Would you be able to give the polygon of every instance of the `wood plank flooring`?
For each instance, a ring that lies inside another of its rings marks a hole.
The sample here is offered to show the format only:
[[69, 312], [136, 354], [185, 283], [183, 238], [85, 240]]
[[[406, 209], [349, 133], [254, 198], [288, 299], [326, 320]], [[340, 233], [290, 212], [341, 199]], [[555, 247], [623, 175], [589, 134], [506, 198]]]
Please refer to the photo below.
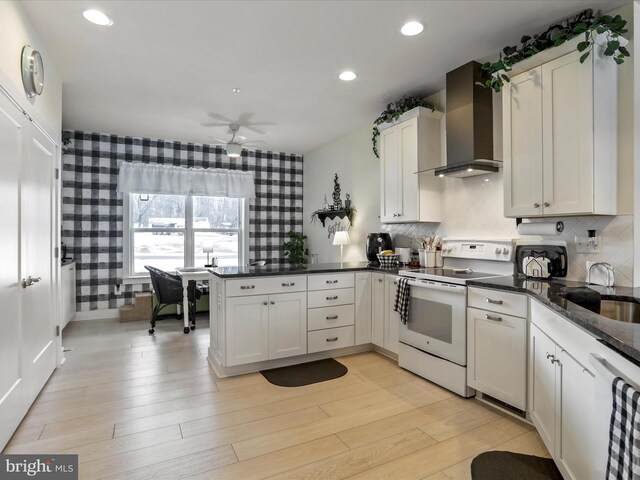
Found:
[[532, 427], [473, 400], [465, 400], [398, 367], [396, 363], [374, 352], [340, 358], [350, 372], [339, 379], [298, 388], [284, 388], [271, 385], [258, 373], [220, 380], [207, 365], [208, 326], [204, 317], [195, 332], [184, 336], [179, 321], [159, 322], [154, 336], [148, 336], [146, 322], [119, 323], [111, 321], [74, 322], [63, 331], [67, 362], [53, 375], [3, 453], [78, 453], [80, 479], [346, 479], [400, 479], [459, 480], [470, 479], [470, 460], [483, 451], [499, 449], [548, 456], [540, 438]]

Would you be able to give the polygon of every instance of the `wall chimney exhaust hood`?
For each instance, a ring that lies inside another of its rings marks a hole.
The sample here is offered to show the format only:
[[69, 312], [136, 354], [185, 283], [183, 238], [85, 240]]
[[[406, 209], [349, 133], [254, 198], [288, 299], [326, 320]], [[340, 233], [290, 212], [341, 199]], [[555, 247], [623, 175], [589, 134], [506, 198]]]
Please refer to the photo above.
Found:
[[483, 81], [487, 74], [481, 68], [481, 64], [477, 62], [470, 62], [446, 74], [446, 139], [447, 157], [446, 166], [434, 170], [435, 175], [440, 176], [466, 177], [497, 172], [502, 163], [493, 159], [493, 119], [492, 90], [475, 84], [479, 81]]

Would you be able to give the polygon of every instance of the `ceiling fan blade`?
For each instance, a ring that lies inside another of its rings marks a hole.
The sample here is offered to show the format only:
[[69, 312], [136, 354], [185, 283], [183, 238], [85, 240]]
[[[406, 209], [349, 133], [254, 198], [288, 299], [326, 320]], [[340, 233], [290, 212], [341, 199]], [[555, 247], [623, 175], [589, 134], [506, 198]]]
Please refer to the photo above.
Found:
[[228, 125], [234, 121], [222, 115], [214, 113], [215, 112], [209, 112], [208, 115], [210, 118], [224, 122], [226, 122], [222, 125]]
[[225, 145], [228, 143], [228, 140], [218, 139], [220, 138], [215, 138], [216, 141], [220, 143], [218, 144]]
[[243, 128], [245, 128], [255, 133], [261, 134], [265, 134], [265, 131], [254, 127], [253, 124], [248, 124], [250, 125], [243, 125]]
[[244, 112], [239, 115], [237, 121], [234, 123], [240, 124], [238, 125], [251, 124], [250, 119], [254, 116], [254, 112]]
[[262, 140], [248, 140], [241, 143], [244, 145], [260, 144], [264, 144], [265, 142]]
[[224, 123], [212, 123], [208, 122], [206, 123], [202, 123], [201, 126], [206, 127], [217, 127], [228, 126], [228, 124]]

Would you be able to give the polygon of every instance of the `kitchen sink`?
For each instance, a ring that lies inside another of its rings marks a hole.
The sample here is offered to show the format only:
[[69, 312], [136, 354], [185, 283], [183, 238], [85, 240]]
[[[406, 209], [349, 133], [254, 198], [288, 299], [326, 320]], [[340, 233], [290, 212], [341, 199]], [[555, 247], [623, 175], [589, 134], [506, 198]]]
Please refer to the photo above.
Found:
[[617, 300], [606, 300], [602, 299], [600, 306], [600, 315], [601, 315], [610, 319], [616, 320], [624, 322], [640, 324], [640, 304], [631, 301]]

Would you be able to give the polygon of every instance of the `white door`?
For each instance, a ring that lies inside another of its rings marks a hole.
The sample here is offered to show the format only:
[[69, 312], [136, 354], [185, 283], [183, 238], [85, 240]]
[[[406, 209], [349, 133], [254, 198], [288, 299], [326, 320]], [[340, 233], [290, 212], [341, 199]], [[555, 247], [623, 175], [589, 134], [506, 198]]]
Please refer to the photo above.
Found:
[[394, 311], [394, 305], [395, 301], [397, 280], [400, 277], [389, 275], [385, 275], [385, 316], [384, 321], [385, 325], [384, 344], [384, 348], [394, 353], [398, 353], [399, 347], [399, 343], [400, 315]]
[[468, 382], [471, 387], [505, 402], [521, 410], [526, 410], [526, 383], [527, 319], [471, 308], [467, 308], [468, 341]]
[[0, 168], [2, 172], [0, 179], [0, 201], [3, 207], [0, 211], [0, 256], [2, 267], [0, 271], [0, 305], [2, 305], [2, 315], [0, 319], [0, 366], [0, 442], [0, 451], [4, 447], [30, 406], [25, 391], [24, 373], [20, 349], [21, 328], [20, 321], [21, 294], [19, 260], [19, 173], [25, 133], [24, 124], [29, 124], [22, 115], [4, 96], [0, 94]]
[[555, 362], [556, 344], [534, 325], [531, 324], [530, 348], [530, 416], [549, 452], [555, 452], [556, 387], [556, 369]]
[[29, 130], [22, 165], [22, 175], [20, 187], [21, 209], [21, 278], [27, 279], [32, 278], [32, 284], [22, 289], [22, 353], [24, 364], [24, 376], [29, 379], [29, 400], [33, 401], [40, 391], [55, 368], [56, 363], [55, 330], [58, 321], [55, 311], [53, 296], [54, 287], [52, 262], [53, 242], [52, 221], [55, 203], [53, 186], [55, 169], [56, 147], [42, 133], [32, 126]]
[[590, 61], [581, 64], [579, 60], [581, 52], [574, 52], [542, 65], [543, 131], [543, 171], [544, 211], [545, 215], [553, 215], [587, 213], [593, 213], [593, 80]]
[[565, 476], [574, 480], [579, 480], [595, 478], [595, 458], [594, 451], [595, 441], [593, 415], [595, 411], [595, 376], [573, 358], [564, 350], [558, 349], [557, 357], [559, 361], [558, 404], [558, 418], [556, 434], [556, 458], [560, 463]]
[[368, 272], [355, 273], [355, 344], [358, 345], [372, 343], [372, 274]]
[[383, 274], [373, 273], [372, 278], [372, 343], [377, 346], [384, 348], [384, 336], [385, 316], [386, 315], [385, 304], [386, 297], [385, 290], [385, 275]]
[[398, 170], [398, 136], [397, 129], [395, 126], [382, 131], [381, 130], [380, 139], [381, 183], [381, 222], [393, 222], [398, 220], [397, 215], [399, 212], [399, 188], [400, 174]]
[[398, 146], [399, 150], [398, 155], [399, 163], [398, 168], [401, 175], [399, 179], [399, 184], [398, 188], [400, 205], [398, 211], [398, 220], [405, 222], [419, 221], [418, 202], [418, 176], [416, 172], [418, 171], [418, 118], [416, 117], [401, 123], [397, 125], [398, 133]]
[[261, 296], [233, 297], [226, 300], [227, 359], [226, 366], [239, 365], [267, 360], [269, 356], [269, 296], [263, 295]]
[[504, 202], [505, 216], [517, 217], [541, 215], [543, 211], [542, 178], [543, 158], [542, 113], [542, 71], [539, 67], [513, 77], [503, 90], [504, 168]]
[[269, 359], [275, 359], [306, 354], [307, 350], [307, 295], [305, 291], [299, 293], [281, 294], [269, 296]]

